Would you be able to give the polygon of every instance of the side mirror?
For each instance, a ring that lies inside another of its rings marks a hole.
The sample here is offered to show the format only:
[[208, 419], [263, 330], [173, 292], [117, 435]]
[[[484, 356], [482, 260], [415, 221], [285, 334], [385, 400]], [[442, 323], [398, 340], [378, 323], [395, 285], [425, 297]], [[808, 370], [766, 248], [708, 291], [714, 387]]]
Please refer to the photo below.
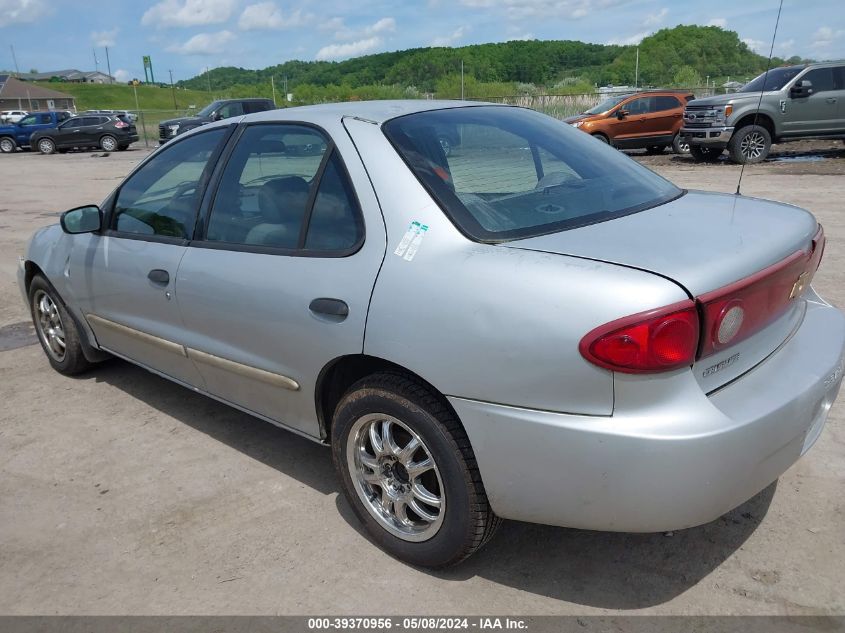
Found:
[[625, 109], [619, 109], [616, 113], [616, 117], [621, 120], [622, 119], [629, 115], [629, 111]]
[[813, 94], [812, 84], [808, 79], [803, 79], [796, 82], [790, 90], [790, 96], [793, 98], [805, 98]]
[[216, 122], [217, 121], [223, 120], [225, 118], [222, 113], [218, 112], [212, 113], [211, 120]]
[[99, 207], [95, 205], [88, 205], [69, 210], [63, 213], [60, 219], [60, 224], [64, 232], [71, 234], [80, 234], [100, 231], [102, 224], [102, 213]]

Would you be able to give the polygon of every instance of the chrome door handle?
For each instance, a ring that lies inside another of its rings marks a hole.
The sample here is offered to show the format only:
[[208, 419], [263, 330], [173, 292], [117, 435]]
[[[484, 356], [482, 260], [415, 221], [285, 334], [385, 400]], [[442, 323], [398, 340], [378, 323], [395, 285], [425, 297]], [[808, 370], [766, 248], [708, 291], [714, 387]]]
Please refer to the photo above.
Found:
[[316, 314], [338, 318], [341, 320], [345, 319], [349, 313], [349, 306], [343, 301], [338, 299], [328, 298], [317, 298], [312, 300], [309, 306], [310, 311]]
[[153, 283], [164, 286], [168, 284], [170, 279], [169, 274], [166, 270], [160, 269], [153, 269], [148, 273], [148, 277]]

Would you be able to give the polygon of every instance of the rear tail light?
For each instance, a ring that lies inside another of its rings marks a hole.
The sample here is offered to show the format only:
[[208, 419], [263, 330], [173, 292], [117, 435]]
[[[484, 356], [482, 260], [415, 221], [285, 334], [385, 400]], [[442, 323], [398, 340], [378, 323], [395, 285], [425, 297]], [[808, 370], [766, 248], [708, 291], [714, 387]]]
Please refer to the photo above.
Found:
[[730, 345], [736, 344], [758, 332], [787, 311], [792, 300], [800, 296], [809, 286], [823, 256], [825, 241], [823, 229], [820, 225], [809, 249], [797, 252], [783, 260], [744, 279], [691, 300], [622, 318], [603, 325], [589, 332], [580, 342], [579, 349], [585, 359], [604, 368], [625, 373], [650, 373], [666, 371], [692, 365], [696, 360], [713, 354]]
[[582, 355], [592, 363], [612, 370], [627, 373], [649, 373], [667, 371], [690, 365], [694, 362], [698, 345], [699, 329], [698, 315], [694, 302], [688, 300], [680, 303], [622, 318], [594, 329], [582, 339], [579, 347]]
[[119, 120], [114, 123], [114, 127], [120, 129], [129, 127], [130, 126], [126, 123], [122, 121]]

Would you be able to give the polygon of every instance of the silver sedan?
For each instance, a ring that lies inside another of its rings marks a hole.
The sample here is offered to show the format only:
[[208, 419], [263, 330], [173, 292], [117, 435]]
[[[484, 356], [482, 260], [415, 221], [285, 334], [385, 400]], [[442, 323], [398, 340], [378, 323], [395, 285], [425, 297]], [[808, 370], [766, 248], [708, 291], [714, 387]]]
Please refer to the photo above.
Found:
[[[49, 363], [61, 373], [75, 374], [113, 355], [330, 447], [348, 500], [374, 540], [388, 552], [413, 564], [442, 568], [468, 557], [489, 539], [502, 518], [600, 530], [647, 532], [680, 529], [712, 520], [764, 489], [810, 448], [819, 436], [842, 381], [845, 317], [816, 294], [810, 284], [824, 251], [824, 232], [809, 212], [791, 206], [744, 197], [684, 191], [614, 150], [552, 118], [525, 109], [459, 102], [406, 101], [338, 104], [264, 112], [201, 127], [152, 153], [100, 204], [74, 209], [34, 235], [20, 264], [19, 281]], [[451, 138], [447, 156], [440, 139]]]

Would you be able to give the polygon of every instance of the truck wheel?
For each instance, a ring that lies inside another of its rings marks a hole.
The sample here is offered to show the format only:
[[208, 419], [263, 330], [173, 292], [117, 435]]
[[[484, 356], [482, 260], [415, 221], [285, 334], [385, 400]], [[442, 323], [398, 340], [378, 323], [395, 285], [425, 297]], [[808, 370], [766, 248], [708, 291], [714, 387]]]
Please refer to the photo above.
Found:
[[47, 138], [43, 138], [37, 141], [37, 148], [42, 154], [47, 155], [55, 153], [56, 149], [55, 143], [51, 139]]
[[0, 152], [5, 153], [13, 153], [16, 148], [16, 143], [12, 138], [8, 137], [2, 137], [0, 140]]
[[117, 141], [114, 136], [108, 135], [104, 135], [100, 140], [100, 146], [103, 151], [107, 152], [111, 152], [116, 150], [118, 145]]
[[672, 143], [672, 149], [675, 154], [679, 154], [681, 155], [690, 153], [690, 144], [682, 138], [679, 132], [674, 137]]
[[349, 503], [375, 542], [390, 554], [413, 565], [440, 568], [458, 563], [472, 554], [488, 541], [501, 521], [490, 508], [472, 448], [462, 426], [443, 400], [416, 380], [400, 374], [382, 373], [365, 378], [351, 387], [336, 407], [331, 431], [333, 459]]
[[84, 356], [80, 337], [75, 324], [58, 295], [49, 283], [38, 274], [32, 280], [29, 291], [29, 298], [31, 314], [40, 343], [52, 367], [60, 373], [67, 375], [77, 374], [89, 368], [91, 364]]
[[714, 148], [690, 144], [689, 148], [690, 154], [696, 162], [713, 162], [717, 160], [722, 153], [722, 150]]
[[758, 125], [748, 125], [735, 131], [728, 144], [729, 155], [732, 161], [741, 164], [752, 164], [761, 162], [768, 156], [771, 146], [771, 137], [767, 129]]

